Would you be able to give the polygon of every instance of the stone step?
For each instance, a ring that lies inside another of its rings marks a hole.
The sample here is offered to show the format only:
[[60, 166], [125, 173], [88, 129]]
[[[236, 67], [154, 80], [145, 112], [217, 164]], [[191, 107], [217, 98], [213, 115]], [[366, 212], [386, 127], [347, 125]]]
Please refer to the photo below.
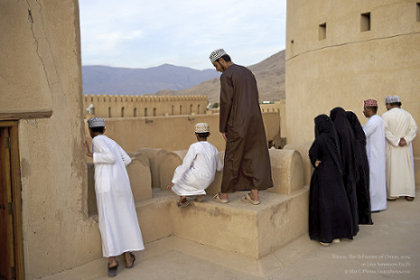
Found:
[[257, 259], [274, 251], [303, 234], [307, 232], [308, 218], [308, 186], [290, 194], [282, 194], [266, 191], [260, 192], [261, 205], [254, 205], [241, 201], [241, 197], [247, 192], [238, 192], [230, 195], [228, 204], [221, 204], [212, 200], [211, 196], [207, 196], [204, 202], [196, 203], [186, 208], [177, 208], [176, 203], [178, 197], [169, 192], [153, 188], [153, 199], [136, 203], [138, 216], [144, 239], [146, 243], [164, 238], [173, 235], [205, 245]]

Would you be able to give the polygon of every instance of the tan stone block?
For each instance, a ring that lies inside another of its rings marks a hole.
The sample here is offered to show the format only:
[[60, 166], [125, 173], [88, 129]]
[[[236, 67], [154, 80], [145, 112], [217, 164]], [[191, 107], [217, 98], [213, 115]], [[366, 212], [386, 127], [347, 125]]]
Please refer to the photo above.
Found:
[[270, 149], [269, 152], [271, 165], [272, 175], [273, 182], [274, 186], [267, 190], [274, 192], [285, 194], [289, 194], [296, 191], [300, 189], [304, 186], [304, 175], [302, 159], [299, 153], [294, 150], [286, 150]]
[[230, 194], [230, 203], [225, 204], [209, 201], [201, 203], [194, 203], [194, 206], [186, 208], [178, 208], [174, 203], [170, 204], [170, 209], [173, 219], [174, 234], [179, 237], [197, 242], [204, 245], [213, 247], [258, 259], [272, 252], [307, 232], [308, 222], [308, 197], [309, 189], [305, 187], [290, 195], [281, 194], [270, 192], [260, 192], [261, 205], [255, 206], [242, 202], [239, 198], [245, 193], [241, 192]]
[[278, 199], [283, 202], [273, 204], [262, 211], [258, 216], [258, 221], [257, 225], [258, 231], [258, 239], [259, 257], [267, 255], [275, 251], [279, 248], [290, 243], [292, 241], [303, 234], [308, 233], [309, 190], [307, 186], [290, 195], [282, 195]]
[[[237, 253], [255, 258], [258, 258], [257, 225], [255, 212], [246, 210], [232, 205], [222, 205], [215, 202], [206, 202], [202, 203], [195, 203], [193, 207], [185, 208], [179, 208], [174, 204], [171, 205], [171, 211], [173, 215], [174, 234], [179, 237], [197, 242], [206, 245]], [[231, 199], [238, 195], [239, 193], [230, 196]]]
[[139, 223], [143, 236], [143, 240], [145, 243], [157, 240], [163, 238], [167, 237], [173, 234], [173, 219], [170, 210], [170, 206], [175, 204], [176, 196], [168, 192], [164, 192], [158, 189], [154, 189], [158, 192], [162, 194], [161, 195], [153, 193], [154, 198], [136, 204], [137, 215]]
[[160, 167], [162, 162], [165, 158], [168, 153], [167, 151], [162, 149], [156, 148], [142, 148], [135, 153], [135, 155], [139, 155], [146, 156], [146, 158], [148, 158], [150, 165], [151, 176], [152, 184], [152, 188], [161, 188], [160, 177]]
[[164, 157], [160, 164], [159, 169], [160, 185], [162, 190], [166, 190], [166, 186], [170, 183], [173, 177], [174, 172], [177, 166], [181, 165], [185, 156], [188, 150], [184, 150], [182, 151], [167, 152], [163, 157]]
[[132, 157], [132, 162], [127, 166], [127, 170], [134, 199], [137, 202], [145, 200], [152, 198], [152, 182], [149, 159], [145, 155], [139, 154], [133, 154]]
[[285, 145], [284, 149], [291, 150], [295, 150], [300, 153], [301, 157], [303, 161], [304, 175], [304, 182], [305, 186], [310, 184], [310, 182], [313, 170], [313, 167], [310, 161], [309, 156], [309, 150], [312, 144], [312, 142], [305, 142], [307, 143], [299, 144], [293, 144], [293, 143]]

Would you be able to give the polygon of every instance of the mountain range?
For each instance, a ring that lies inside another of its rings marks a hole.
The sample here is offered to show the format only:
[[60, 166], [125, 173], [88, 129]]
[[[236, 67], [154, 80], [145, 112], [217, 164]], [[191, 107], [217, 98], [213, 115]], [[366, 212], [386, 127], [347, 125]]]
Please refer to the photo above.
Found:
[[[140, 69], [120, 68], [104, 66], [82, 66], [83, 90], [84, 94], [104, 94], [127, 95], [137, 95], [148, 94], [177, 96], [194, 95], [204, 95], [208, 96], [210, 102], [214, 103], [219, 101], [220, 86], [219, 78], [220, 74], [213, 69], [203, 70], [197, 70], [190, 68], [165, 64], [160, 66], [146, 69]], [[277, 101], [285, 98], [285, 51], [283, 50], [260, 62], [247, 67], [254, 73], [258, 85], [260, 101]]]
[[[285, 99], [285, 51], [284, 50], [275, 54], [259, 63], [246, 67], [253, 72], [256, 78], [259, 92], [259, 96], [260, 102], [265, 101], [277, 101], [281, 99]], [[156, 95], [206, 95], [211, 103], [219, 102], [220, 86], [220, 82], [218, 78], [214, 78], [203, 82], [191, 88], [176, 91], [170, 90], [165, 90], [157, 92]]]
[[191, 68], [176, 66], [168, 64], [155, 67], [143, 69], [133, 68], [123, 68], [104, 66], [82, 66], [83, 94], [90, 94], [119, 95], [135, 95], [152, 94], [161, 90], [179, 90], [189, 88], [209, 79], [215, 78], [221, 75], [214, 70], [196, 70]]

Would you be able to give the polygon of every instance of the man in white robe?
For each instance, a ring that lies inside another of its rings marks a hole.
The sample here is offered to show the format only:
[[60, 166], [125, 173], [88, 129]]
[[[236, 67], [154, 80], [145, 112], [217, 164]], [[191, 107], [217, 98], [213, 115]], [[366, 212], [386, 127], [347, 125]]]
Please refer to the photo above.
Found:
[[144, 249], [141, 231], [139, 226], [133, 197], [128, 175], [125, 167], [131, 162], [131, 158], [127, 154], [117, 143], [103, 134], [105, 130], [105, 124], [103, 118], [92, 118], [88, 120], [89, 131], [92, 138], [92, 154], [85, 142], [87, 155], [93, 157], [93, 161], [95, 168], [95, 189], [97, 201], [98, 213], [98, 222], [101, 235], [103, 256], [109, 257], [108, 270], [108, 274], [112, 277], [116, 275], [118, 264], [116, 257], [124, 253], [124, 258], [127, 269], [134, 265], [135, 257], [130, 251], [138, 251]]
[[189, 149], [183, 160], [183, 163], [175, 169], [174, 175], [171, 182], [167, 187], [168, 190], [172, 190], [175, 193], [180, 196], [180, 200], [177, 205], [184, 208], [190, 204], [187, 198], [189, 196], [197, 196], [195, 201], [201, 201], [206, 194], [205, 190], [214, 180], [216, 171], [221, 171], [223, 168], [221, 161], [218, 155], [218, 149], [206, 140], [209, 135], [209, 125], [206, 123], [197, 123], [195, 126], [194, 131], [198, 141], [190, 145]]
[[387, 209], [386, 170], [386, 146], [384, 122], [381, 117], [377, 115], [377, 101], [373, 99], [364, 100], [364, 115], [369, 119], [363, 129], [366, 135], [366, 148], [369, 165], [369, 188], [371, 207], [371, 211], [375, 212]]
[[386, 99], [386, 106], [388, 111], [382, 115], [385, 125], [386, 144], [387, 166], [387, 178], [388, 200], [394, 200], [400, 197], [405, 197], [408, 201], [412, 201], [415, 196], [415, 182], [412, 156], [411, 143], [416, 136], [417, 130], [417, 126], [413, 118], [410, 113], [400, 108], [401, 106], [401, 99], [397, 96], [388, 96]]

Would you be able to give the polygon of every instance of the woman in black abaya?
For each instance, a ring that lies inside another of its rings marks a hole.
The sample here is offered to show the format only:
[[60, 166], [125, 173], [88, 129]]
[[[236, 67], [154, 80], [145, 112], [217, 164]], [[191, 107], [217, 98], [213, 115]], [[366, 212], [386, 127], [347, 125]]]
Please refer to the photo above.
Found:
[[315, 118], [315, 139], [309, 151], [309, 157], [315, 169], [312, 175], [310, 186], [309, 217], [309, 234], [311, 239], [319, 241], [324, 245], [326, 245], [341, 238], [347, 238], [352, 239], [353, 235], [352, 216], [349, 203], [343, 181], [341, 161], [339, 153], [338, 142], [338, 138], [331, 120], [327, 115], [320, 115]]
[[347, 111], [346, 114], [348, 120], [353, 130], [355, 138], [355, 148], [356, 170], [356, 190], [358, 206], [359, 224], [373, 224], [371, 217], [370, 195], [369, 192], [369, 166], [366, 149], [366, 136], [360, 123], [356, 115], [352, 111]]
[[347, 118], [344, 109], [340, 107], [337, 107], [330, 111], [330, 117], [334, 124], [334, 127], [337, 132], [340, 144], [339, 148], [342, 161], [343, 180], [349, 202], [353, 220], [352, 227], [353, 225], [353, 235], [357, 234], [359, 229], [358, 204], [356, 190], [356, 169], [355, 146], [355, 140], [353, 131]]

